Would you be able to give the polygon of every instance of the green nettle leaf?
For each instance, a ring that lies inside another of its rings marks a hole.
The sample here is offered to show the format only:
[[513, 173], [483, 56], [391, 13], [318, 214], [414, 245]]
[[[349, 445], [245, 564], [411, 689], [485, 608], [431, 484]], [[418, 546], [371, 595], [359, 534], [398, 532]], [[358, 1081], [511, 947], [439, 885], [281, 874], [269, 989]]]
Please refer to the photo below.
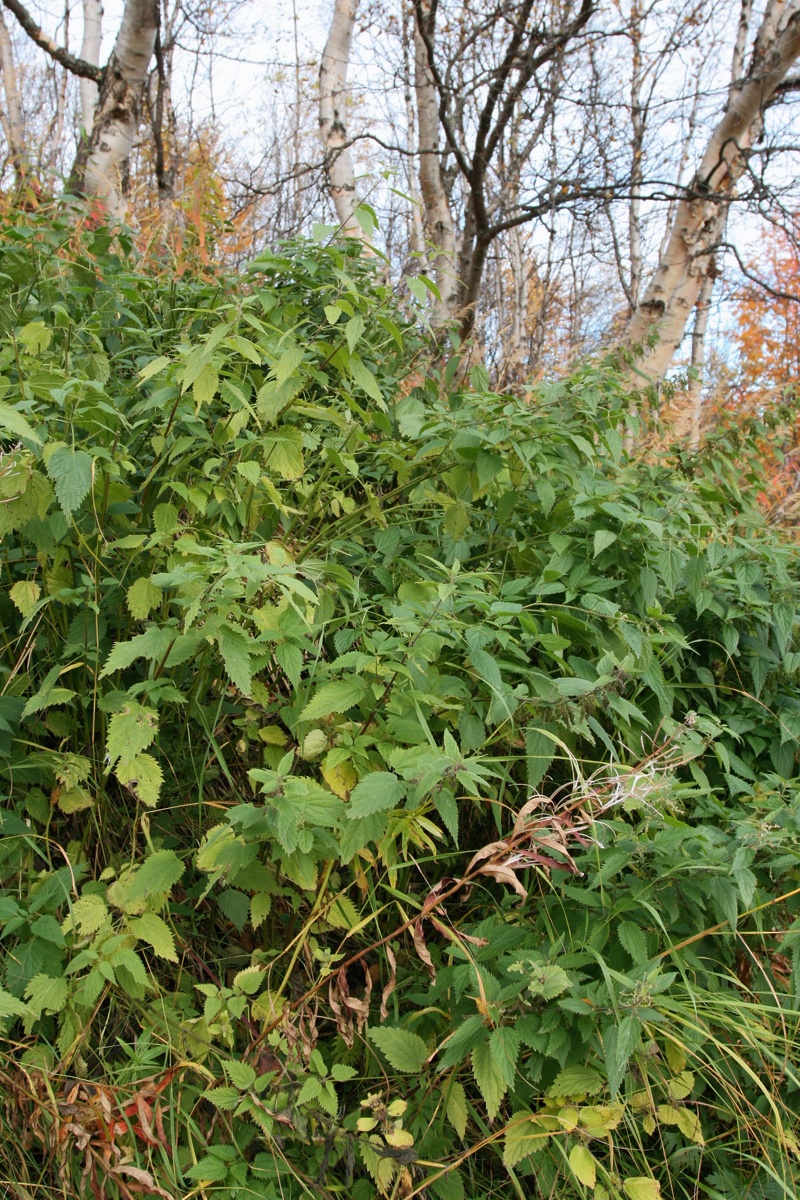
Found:
[[346, 338], [349, 350], [353, 352], [364, 331], [365, 325], [364, 319], [360, 315], [356, 315], [349, 320], [344, 328]]
[[8, 594], [14, 605], [25, 619], [31, 615], [41, 594], [41, 586], [33, 580], [18, 580], [11, 588]]
[[312, 721], [321, 719], [335, 713], [344, 713], [359, 704], [365, 697], [368, 691], [368, 684], [359, 676], [354, 675], [323, 685], [301, 712], [300, 719], [304, 721]]
[[42, 973], [35, 976], [29, 983], [25, 991], [25, 995], [30, 1002], [31, 1008], [40, 1014], [45, 1013], [55, 1014], [61, 1011], [67, 1003], [68, 991], [68, 981], [63, 977], [54, 978], [46, 974]]
[[385, 403], [379, 386], [375, 377], [357, 355], [352, 353], [348, 365], [348, 370], [355, 384], [360, 388], [384, 410]]
[[358, 821], [343, 821], [338, 838], [341, 856], [343, 863], [349, 863], [357, 853], [363, 849], [371, 842], [378, 843], [385, 833], [388, 821], [388, 811], [376, 813]]
[[249, 967], [239, 971], [234, 977], [232, 986], [248, 995], [253, 995], [261, 988], [266, 976], [266, 972], [264, 968], [256, 967]]
[[31, 441], [41, 446], [42, 439], [22, 414], [16, 409], [0, 400], [0, 429], [19, 438]]
[[458, 845], [459, 821], [459, 811], [457, 802], [450, 788], [437, 788], [432, 793], [432, 799], [436, 810], [456, 845]]
[[129, 923], [130, 930], [138, 939], [147, 943], [158, 956], [172, 962], [178, 961], [173, 934], [166, 922], [157, 914], [150, 912], [145, 912], [140, 917], [132, 919]]
[[184, 873], [184, 865], [173, 850], [159, 850], [149, 856], [137, 870], [134, 878], [127, 891], [127, 902], [132, 903], [155, 896], [159, 897], [167, 894]]
[[273, 433], [263, 434], [261, 438], [264, 456], [264, 470], [267, 475], [277, 475], [282, 479], [289, 481], [299, 479], [303, 476], [305, 469], [303, 453], [302, 433], [299, 429], [288, 426], [282, 426]]
[[549, 1134], [533, 1113], [528, 1110], [514, 1113], [507, 1125], [504, 1143], [503, 1161], [506, 1167], [513, 1169], [528, 1156], [541, 1148], [544, 1140]]
[[158, 729], [158, 715], [156, 711], [129, 699], [120, 712], [113, 714], [109, 722], [107, 737], [107, 753], [109, 764], [112, 768], [121, 759], [125, 762], [131, 761], [152, 743]]
[[597, 1170], [597, 1162], [588, 1147], [581, 1144], [577, 1144], [572, 1147], [569, 1157], [570, 1166], [578, 1181], [586, 1187], [594, 1189], [596, 1184]]
[[138, 378], [141, 384], [145, 382], [166, 368], [171, 361], [167, 358], [162, 356], [153, 360], [138, 372]]
[[31, 355], [39, 355], [49, 348], [52, 337], [52, 329], [48, 328], [42, 320], [36, 320], [28, 323], [16, 332], [16, 338]]
[[255, 1069], [250, 1064], [234, 1060], [225, 1064], [225, 1070], [228, 1077], [233, 1085], [241, 1090], [246, 1090], [253, 1087], [257, 1078]]
[[25, 1003], [5, 990], [0, 988], [0, 1027], [4, 1027], [6, 1020], [28, 1015], [29, 1009]]
[[48, 474], [54, 485], [57, 500], [68, 521], [87, 495], [91, 487], [92, 481], [93, 460], [90, 454], [82, 450], [75, 450], [63, 445], [56, 448], [47, 458], [45, 465]]
[[160, 627], [152, 625], [143, 633], [135, 636], [126, 642], [118, 642], [114, 644], [99, 678], [104, 678], [119, 670], [125, 669], [139, 658], [145, 658], [151, 661], [158, 661], [165, 657], [173, 644], [186, 635], [178, 635], [175, 627]]
[[23, 719], [51, 707], [69, 704], [76, 694], [73, 690], [66, 688], [54, 686], [43, 688], [27, 701], [21, 715]]
[[425, 1042], [417, 1035], [407, 1030], [391, 1027], [378, 1027], [369, 1030], [369, 1038], [381, 1051], [396, 1070], [406, 1073], [417, 1073], [421, 1071], [429, 1056], [429, 1050]]
[[219, 375], [212, 363], [205, 363], [194, 380], [192, 388], [194, 398], [197, 406], [199, 407], [209, 404], [213, 399], [219, 387]]
[[135, 620], [145, 620], [153, 609], [161, 604], [163, 597], [163, 590], [149, 578], [141, 577], [134, 582], [127, 590], [126, 599], [129, 612]]
[[615, 1026], [610, 1026], [604, 1031], [603, 1037], [607, 1075], [612, 1098], [617, 1096], [630, 1058], [639, 1040], [640, 1032], [640, 1023], [634, 1016], [626, 1016]]
[[250, 646], [250, 641], [242, 630], [234, 626], [224, 625], [218, 631], [217, 640], [228, 677], [237, 689], [245, 696], [249, 696], [252, 688], [252, 672]]
[[575, 1065], [564, 1068], [557, 1076], [547, 1093], [550, 1096], [568, 1097], [586, 1094], [591, 1095], [599, 1093], [605, 1084], [599, 1072], [588, 1066]]
[[494, 1119], [498, 1112], [507, 1087], [503, 1073], [497, 1063], [488, 1041], [476, 1046], [472, 1052], [472, 1068], [475, 1081], [484, 1100], [489, 1119]]
[[468, 1116], [466, 1093], [462, 1084], [454, 1078], [448, 1086], [446, 1105], [447, 1118], [459, 1137], [463, 1141], [466, 1131]]
[[593, 557], [597, 557], [617, 540], [617, 534], [609, 530], [603, 529], [595, 530], [594, 537], [594, 552]]
[[622, 921], [619, 926], [617, 932], [620, 943], [630, 955], [635, 964], [644, 964], [648, 959], [647, 943], [645, 931], [638, 925], [629, 921]]
[[364, 777], [351, 792], [350, 801], [346, 811], [347, 818], [354, 820], [397, 807], [406, 794], [407, 785], [390, 772], [376, 771]]
[[149, 754], [143, 753], [135, 756], [131, 759], [120, 761], [115, 770], [115, 774], [120, 783], [129, 788], [140, 802], [147, 807], [153, 807], [157, 805], [163, 783], [163, 772], [157, 761]]
[[657, 1180], [645, 1177], [631, 1177], [623, 1181], [623, 1191], [629, 1200], [661, 1200], [661, 1187]]

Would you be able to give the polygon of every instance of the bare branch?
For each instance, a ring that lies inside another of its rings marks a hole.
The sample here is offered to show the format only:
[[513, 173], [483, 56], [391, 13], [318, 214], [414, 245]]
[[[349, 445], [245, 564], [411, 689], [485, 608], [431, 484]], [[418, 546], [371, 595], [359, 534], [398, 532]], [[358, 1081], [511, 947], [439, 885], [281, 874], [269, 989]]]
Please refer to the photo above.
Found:
[[53, 59], [75, 75], [92, 80], [99, 84], [103, 77], [103, 70], [96, 65], [75, 56], [59, 45], [43, 31], [19, 0], [2, 0], [3, 4], [17, 19], [19, 23], [30, 38]]

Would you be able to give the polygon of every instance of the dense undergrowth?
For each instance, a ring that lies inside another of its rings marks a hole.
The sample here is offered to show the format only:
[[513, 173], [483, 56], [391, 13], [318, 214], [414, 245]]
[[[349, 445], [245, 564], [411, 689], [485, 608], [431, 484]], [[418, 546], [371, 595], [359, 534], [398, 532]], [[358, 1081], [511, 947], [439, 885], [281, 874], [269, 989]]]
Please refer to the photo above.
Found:
[[241, 279], [166, 279], [140, 274], [123, 236], [34, 218], [1, 232], [0, 531], [5, 586], [0, 597], [1, 953], [0, 1182], [13, 1196], [334, 1197], [524, 1198], [793, 1197], [797, 1191], [800, 790], [796, 551], [760, 521], [747, 447], [716, 444], [692, 459], [629, 460], [622, 445], [627, 403], [611, 369], [594, 364], [521, 400], [490, 394], [480, 367], [464, 383], [457, 356], [434, 370], [420, 326], [350, 247], [297, 242], [258, 259]]

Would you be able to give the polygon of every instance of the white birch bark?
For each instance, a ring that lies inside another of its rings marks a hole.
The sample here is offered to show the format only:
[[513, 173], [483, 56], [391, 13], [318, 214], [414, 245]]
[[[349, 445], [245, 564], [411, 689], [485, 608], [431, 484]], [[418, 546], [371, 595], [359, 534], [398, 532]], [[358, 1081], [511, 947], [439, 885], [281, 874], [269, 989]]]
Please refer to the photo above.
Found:
[[319, 77], [320, 98], [319, 105], [319, 130], [325, 154], [328, 188], [342, 232], [347, 236], [365, 238], [364, 234], [354, 214], [358, 203], [353, 162], [348, 143], [346, 106], [348, 97], [347, 82], [353, 31], [359, 0], [334, 0], [334, 10], [326, 43], [321, 59]]
[[2, 115], [3, 125], [15, 178], [18, 184], [24, 183], [27, 172], [27, 162], [25, 128], [20, 97], [18, 75], [10, 35], [0, 12], [0, 65], [2, 69], [3, 85], [6, 100], [5, 111]]
[[145, 84], [155, 45], [159, 18], [157, 0], [126, 0], [122, 20], [110, 58], [104, 70], [90, 138], [79, 150], [72, 172], [72, 186], [82, 194], [104, 200], [110, 216], [123, 217], [127, 208], [121, 182], [122, 172], [131, 152], [135, 135], [140, 122]]
[[[82, 59], [95, 65], [99, 65], [102, 33], [103, 10], [101, 0], [83, 0], [83, 34], [80, 55]], [[98, 97], [98, 86], [96, 82], [85, 77], [80, 78], [80, 95], [82, 124], [87, 137], [91, 134]]]
[[[419, 181], [423, 207], [423, 227], [434, 262], [434, 279], [440, 295], [434, 305], [433, 322], [440, 325], [454, 318], [458, 313], [460, 288], [457, 267], [456, 233], [441, 168], [439, 135], [440, 129], [437, 92], [430, 71], [427, 49], [415, 19], [414, 28], [415, 87], [417, 112], [419, 156]], [[430, 13], [430, 0], [423, 0], [421, 8], [426, 19]]]
[[729, 97], [726, 110], [711, 136], [691, 186], [692, 197], [680, 200], [660, 264], [628, 325], [622, 342], [625, 347], [645, 343], [655, 330], [659, 339], [653, 350], [647, 352], [639, 369], [654, 383], [663, 378], [680, 343], [703, 286], [714, 244], [718, 241], [735, 185], [744, 168], [743, 153], [749, 148], [759, 128], [765, 106], [800, 53], [800, 0], [769, 0], [747, 73]]

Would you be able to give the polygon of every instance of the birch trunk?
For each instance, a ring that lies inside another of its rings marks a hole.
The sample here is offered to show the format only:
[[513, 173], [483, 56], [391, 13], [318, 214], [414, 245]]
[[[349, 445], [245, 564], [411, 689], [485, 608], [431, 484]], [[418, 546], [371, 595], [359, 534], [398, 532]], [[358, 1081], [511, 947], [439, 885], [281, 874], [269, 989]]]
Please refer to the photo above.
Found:
[[[99, 65], [102, 35], [103, 10], [101, 0], [83, 0], [83, 35], [81, 49], [81, 59], [95, 65]], [[80, 80], [80, 94], [82, 125], [87, 137], [91, 134], [99, 92], [97, 82], [83, 76]]]
[[[415, 89], [417, 109], [419, 157], [419, 180], [423, 209], [423, 224], [426, 238], [431, 247], [434, 261], [434, 279], [440, 295], [434, 306], [433, 323], [441, 325], [455, 318], [459, 310], [460, 288], [457, 265], [456, 233], [442, 171], [439, 136], [440, 130], [438, 94], [430, 70], [427, 49], [415, 18], [414, 28]], [[421, 0], [420, 15], [428, 24], [430, 34], [433, 17], [430, 0]]]
[[628, 325], [623, 340], [624, 348], [646, 343], [654, 332], [659, 339], [639, 368], [654, 383], [663, 378], [684, 335], [688, 320], [699, 298], [710, 260], [738, 179], [745, 167], [744, 154], [758, 133], [764, 108], [800, 53], [800, 0], [770, 0], [757, 37], [749, 68], [740, 85], [732, 89], [724, 115], [715, 128], [689, 190], [693, 194], [679, 202], [661, 262]]
[[320, 135], [324, 149], [328, 188], [342, 232], [348, 237], [366, 238], [354, 214], [358, 204], [353, 164], [347, 138], [347, 79], [353, 32], [359, 0], [335, 0], [332, 20], [320, 65], [319, 80], [320, 94], [319, 123]]
[[142, 111], [145, 85], [154, 50], [159, 20], [158, 0], [126, 0], [122, 20], [110, 58], [103, 71], [91, 134], [80, 148], [73, 165], [70, 183], [76, 193], [104, 200], [110, 216], [124, 217], [126, 209], [123, 181]]
[[20, 186], [25, 185], [27, 173], [27, 159], [25, 139], [25, 129], [21, 105], [17, 70], [10, 36], [0, 11], [0, 65], [2, 72], [6, 104], [2, 120], [16, 182]]

